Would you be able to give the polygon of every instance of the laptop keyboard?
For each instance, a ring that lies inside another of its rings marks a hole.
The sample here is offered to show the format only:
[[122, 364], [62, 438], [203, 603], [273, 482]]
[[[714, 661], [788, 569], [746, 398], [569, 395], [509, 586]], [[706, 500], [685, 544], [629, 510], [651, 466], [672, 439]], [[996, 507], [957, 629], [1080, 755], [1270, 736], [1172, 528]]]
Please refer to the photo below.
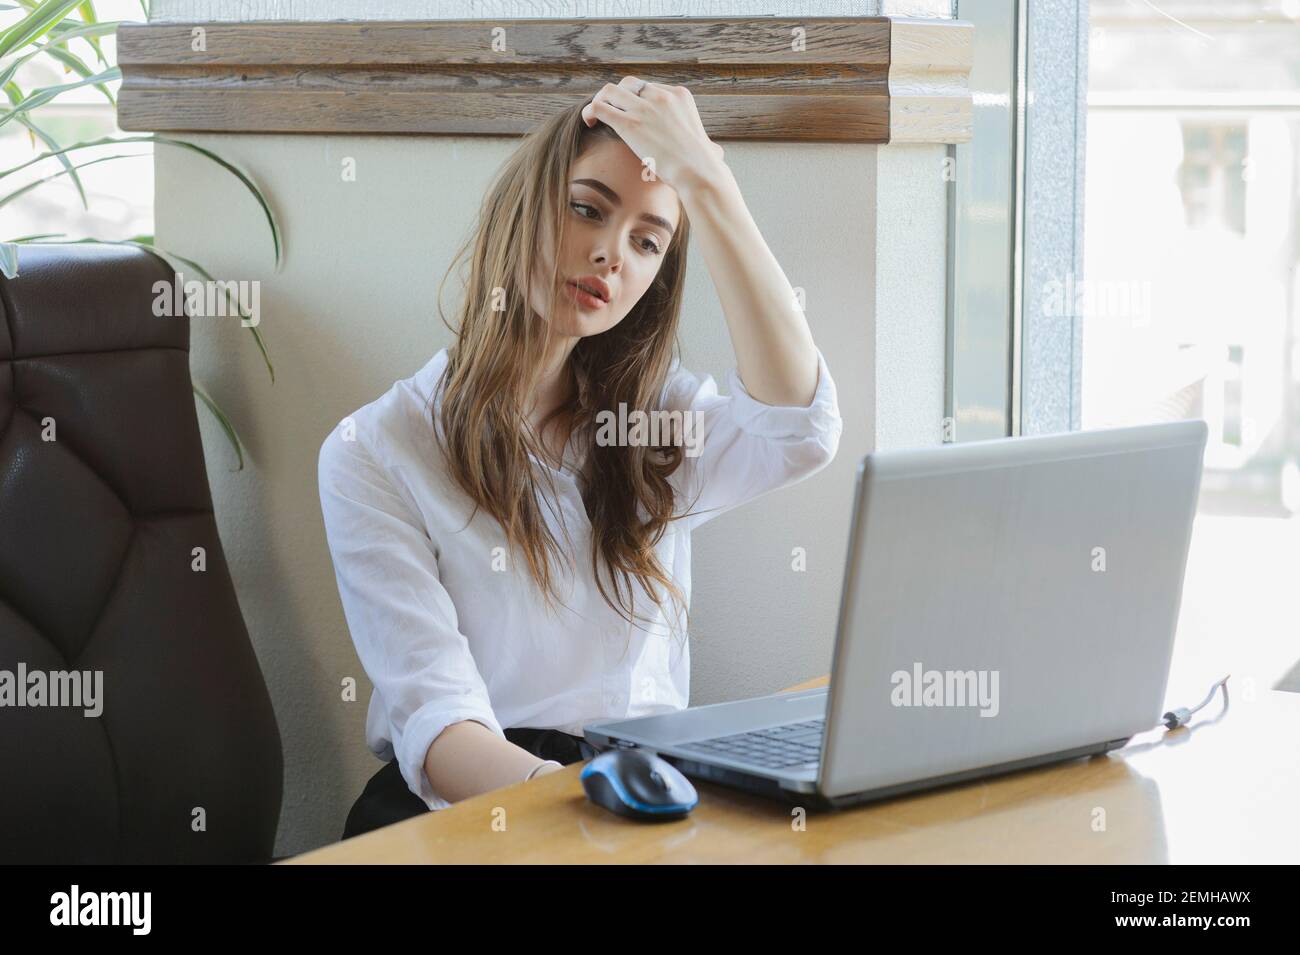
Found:
[[824, 718], [811, 720], [678, 745], [678, 749], [714, 756], [725, 756], [772, 769], [780, 769], [819, 762], [822, 738], [824, 731]]

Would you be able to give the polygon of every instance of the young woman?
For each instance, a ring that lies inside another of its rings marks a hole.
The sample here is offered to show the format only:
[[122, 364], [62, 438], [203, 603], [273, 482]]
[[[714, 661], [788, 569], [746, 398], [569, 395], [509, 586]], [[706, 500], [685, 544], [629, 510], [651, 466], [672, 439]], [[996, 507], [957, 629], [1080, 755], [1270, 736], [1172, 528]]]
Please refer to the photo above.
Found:
[[[708, 139], [688, 90], [627, 78], [539, 126], [507, 162], [484, 199], [454, 341], [415, 374], [343, 420], [320, 448], [319, 477], [323, 514], [344, 610], [360, 660], [374, 685], [367, 718], [367, 744], [388, 763], [370, 782], [349, 817], [345, 837], [547, 772], [593, 754], [580, 735], [588, 722], [685, 708], [689, 682], [690, 531], [725, 510], [811, 475], [834, 458], [842, 427], [833, 381], [785, 276], [757, 229], [719, 147]], [[683, 368], [674, 354], [690, 233], [694, 233], [722, 305], [736, 356], [729, 397]], [[670, 419], [661, 428], [626, 427], [638, 414]]]

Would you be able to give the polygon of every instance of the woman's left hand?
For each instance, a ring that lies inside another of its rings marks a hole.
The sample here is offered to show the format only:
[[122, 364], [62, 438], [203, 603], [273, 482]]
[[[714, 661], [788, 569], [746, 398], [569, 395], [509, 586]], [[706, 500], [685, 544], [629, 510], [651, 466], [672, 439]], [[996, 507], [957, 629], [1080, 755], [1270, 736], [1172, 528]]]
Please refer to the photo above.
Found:
[[639, 97], [636, 92], [643, 81], [633, 76], [626, 76], [617, 84], [606, 84], [582, 110], [582, 117], [589, 127], [599, 120], [612, 127], [658, 179], [662, 180], [678, 191], [714, 174], [723, 164], [723, 148], [710, 140], [703, 126], [691, 94], [684, 86], [673, 86], [647, 82]]

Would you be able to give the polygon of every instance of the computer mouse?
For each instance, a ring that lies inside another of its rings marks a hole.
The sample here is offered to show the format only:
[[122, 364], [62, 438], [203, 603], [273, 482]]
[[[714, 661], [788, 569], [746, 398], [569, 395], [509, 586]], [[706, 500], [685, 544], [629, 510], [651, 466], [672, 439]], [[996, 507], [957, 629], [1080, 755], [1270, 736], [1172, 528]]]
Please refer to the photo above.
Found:
[[696, 790], [680, 771], [656, 754], [636, 748], [620, 748], [603, 752], [589, 761], [580, 774], [584, 790], [591, 801], [619, 815], [640, 820], [664, 820], [679, 819], [687, 815], [699, 801]]

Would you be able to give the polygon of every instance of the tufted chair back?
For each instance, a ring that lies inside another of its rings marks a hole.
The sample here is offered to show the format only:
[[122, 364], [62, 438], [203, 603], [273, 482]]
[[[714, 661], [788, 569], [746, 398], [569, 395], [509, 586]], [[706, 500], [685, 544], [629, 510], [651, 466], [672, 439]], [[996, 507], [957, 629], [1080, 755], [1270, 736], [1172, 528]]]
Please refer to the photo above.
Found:
[[173, 277], [163, 260], [135, 247], [53, 244], [20, 246], [19, 277], [0, 280], [0, 863], [249, 863], [270, 861], [282, 798], [282, 749], [271, 700], [247, 632], [217, 532], [190, 380], [188, 318], [155, 317], [153, 284]]

